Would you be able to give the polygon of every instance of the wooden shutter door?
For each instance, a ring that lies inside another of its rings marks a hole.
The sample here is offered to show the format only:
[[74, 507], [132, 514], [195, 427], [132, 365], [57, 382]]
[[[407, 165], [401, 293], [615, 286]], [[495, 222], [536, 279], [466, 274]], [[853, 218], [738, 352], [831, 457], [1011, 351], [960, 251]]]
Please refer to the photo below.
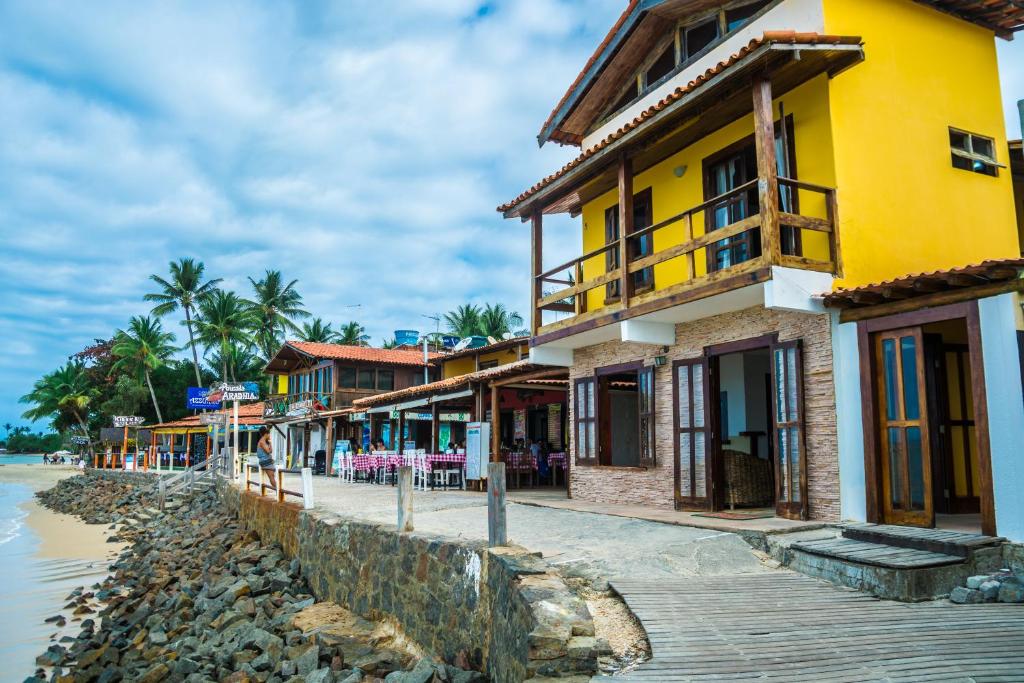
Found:
[[575, 427], [574, 434], [576, 463], [580, 465], [597, 465], [596, 400], [596, 390], [594, 378], [578, 379], [574, 385], [574, 407]]
[[646, 367], [638, 370], [638, 389], [639, 465], [645, 467], [654, 467], [656, 463], [655, 430], [655, 400], [654, 367]]
[[805, 448], [803, 411], [803, 378], [801, 344], [799, 340], [772, 345], [773, 431], [775, 459], [776, 497], [776, 514], [790, 519], [807, 519], [809, 511], [807, 497], [807, 462]]
[[674, 422], [674, 432], [676, 507], [680, 509], [710, 510], [710, 460], [709, 455], [711, 444], [706, 395], [705, 362], [701, 359], [690, 361], [677, 361], [673, 366]]

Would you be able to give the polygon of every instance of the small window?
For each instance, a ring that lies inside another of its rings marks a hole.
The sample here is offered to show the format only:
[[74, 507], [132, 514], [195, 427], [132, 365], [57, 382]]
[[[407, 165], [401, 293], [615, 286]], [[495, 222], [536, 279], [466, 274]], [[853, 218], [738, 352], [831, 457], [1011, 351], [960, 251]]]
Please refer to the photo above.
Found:
[[683, 52], [686, 60], [691, 59], [713, 43], [719, 36], [719, 25], [717, 16], [703, 23], [685, 29], [683, 37]]
[[378, 370], [377, 375], [377, 388], [381, 390], [385, 390], [389, 391], [394, 389], [394, 372], [391, 370]]
[[339, 387], [352, 389], [356, 387], [356, 369], [349, 367], [340, 367], [338, 370], [338, 377]]
[[1002, 165], [996, 161], [994, 141], [990, 138], [951, 128], [949, 130], [952, 165], [956, 168], [994, 177], [998, 175], [998, 170]]
[[358, 372], [358, 388], [363, 389], [374, 389], [375, 387], [374, 370], [366, 370], [360, 369]]
[[675, 67], [675, 46], [670, 43], [662, 53], [648, 69], [645, 74], [645, 87], [649, 88], [654, 85], [661, 79], [669, 74]]
[[479, 369], [482, 370], [493, 368], [499, 366], [499, 361], [496, 359], [491, 359], [493, 360], [481, 361], [479, 364]]
[[727, 31], [731, 32], [741, 27], [750, 21], [750, 19], [770, 3], [770, 0], [761, 0], [761, 1], [726, 11], [726, 19]]

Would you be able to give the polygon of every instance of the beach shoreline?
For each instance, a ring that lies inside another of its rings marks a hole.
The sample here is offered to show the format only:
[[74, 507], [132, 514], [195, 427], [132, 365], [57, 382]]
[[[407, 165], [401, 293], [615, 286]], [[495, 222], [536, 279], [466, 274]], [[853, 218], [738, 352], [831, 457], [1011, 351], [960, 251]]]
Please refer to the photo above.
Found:
[[[61, 480], [79, 474], [74, 467], [36, 464], [5, 464], [0, 470], [0, 503], [12, 522], [11, 534], [0, 545], [0, 571], [7, 577], [0, 585], [0, 660], [11, 665], [0, 672], [0, 681], [21, 681], [38, 669], [34, 658], [56, 639], [77, 634], [82, 617], [72, 617], [65, 609], [68, 593], [80, 586], [91, 586], [109, 575], [109, 566], [125, 545], [106, 541], [113, 532], [104, 524], [88, 524], [77, 517], [52, 511], [40, 504], [33, 494], [53, 487]], [[67, 617], [66, 625], [61, 628], [44, 620], [61, 613]]]

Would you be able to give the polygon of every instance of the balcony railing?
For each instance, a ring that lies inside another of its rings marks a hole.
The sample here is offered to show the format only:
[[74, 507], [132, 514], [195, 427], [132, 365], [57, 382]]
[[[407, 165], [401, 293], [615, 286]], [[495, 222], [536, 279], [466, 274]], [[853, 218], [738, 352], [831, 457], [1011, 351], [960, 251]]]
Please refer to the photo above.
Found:
[[[535, 300], [537, 320], [541, 321], [544, 310], [572, 313], [573, 317], [540, 327], [540, 332], [571, 325], [587, 313], [589, 293], [600, 287], [607, 289], [600, 305], [586, 317], [628, 309], [642, 303], [673, 297], [681, 304], [689, 291], [693, 300], [741, 286], [746, 282], [740, 276], [775, 265], [838, 274], [840, 270], [839, 247], [835, 228], [837, 212], [835, 189], [784, 177], [755, 179], [660, 222], [632, 232], [583, 255], [537, 275], [535, 291], [544, 294]], [[827, 260], [806, 257], [801, 246], [812, 242], [814, 233], [820, 234], [817, 252], [827, 251]], [[663, 264], [679, 263], [668, 275], [674, 284], [659, 288], [657, 276], [666, 277]], [[717, 255], [733, 246], [744, 247], [723, 261], [708, 257], [708, 250]], [[778, 209], [744, 215], [754, 203]], [[791, 211], [798, 205], [808, 209], [800, 214]], [[702, 286], [723, 283], [702, 293]], [[599, 271], [598, 275], [584, 279], [585, 274]], [[551, 284], [563, 286], [555, 291], [548, 289]], [[657, 244], [666, 245], [659, 249], [651, 248]]]
[[375, 390], [353, 389], [338, 389], [331, 392], [320, 392], [310, 391], [285, 394], [275, 394], [268, 397], [264, 402], [264, 417], [297, 417], [350, 407], [355, 399], [361, 398], [381, 392]]

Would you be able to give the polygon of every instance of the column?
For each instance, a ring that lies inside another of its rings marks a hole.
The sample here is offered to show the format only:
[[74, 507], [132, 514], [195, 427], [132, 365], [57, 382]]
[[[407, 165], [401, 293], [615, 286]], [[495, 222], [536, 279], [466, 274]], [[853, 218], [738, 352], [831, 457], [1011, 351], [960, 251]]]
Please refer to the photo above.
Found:
[[501, 462], [500, 444], [501, 440], [500, 433], [501, 429], [499, 397], [500, 388], [491, 384], [491, 451], [491, 462]]
[[542, 324], [542, 312], [538, 306], [537, 302], [543, 295], [542, 284], [539, 277], [543, 270], [542, 262], [543, 240], [543, 215], [540, 208], [536, 208], [533, 213], [531, 219], [531, 329], [535, 336]]
[[772, 103], [772, 86], [769, 78], [765, 76], [755, 80], [753, 87], [753, 103], [756, 158], [757, 158], [759, 207], [761, 219], [762, 254], [769, 264], [781, 264], [781, 245], [779, 225], [779, 196], [775, 139], [774, 117]]
[[624, 308], [628, 307], [631, 294], [632, 279], [628, 272], [628, 241], [626, 237], [633, 232], [633, 182], [632, 161], [623, 153], [619, 160], [618, 172], [619, 218], [619, 266], [621, 270], [620, 275], [620, 300]]

